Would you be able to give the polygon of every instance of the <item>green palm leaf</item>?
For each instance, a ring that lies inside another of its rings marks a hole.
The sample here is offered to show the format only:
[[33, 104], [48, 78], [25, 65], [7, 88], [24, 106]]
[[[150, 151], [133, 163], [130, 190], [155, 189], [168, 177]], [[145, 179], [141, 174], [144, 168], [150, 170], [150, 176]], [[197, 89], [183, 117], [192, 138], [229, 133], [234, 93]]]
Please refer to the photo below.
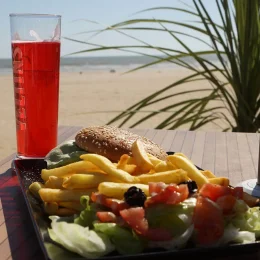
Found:
[[[116, 45], [111, 46], [99, 45], [89, 41], [81, 41], [70, 38], [65, 39], [87, 45], [87, 48], [77, 53], [85, 53], [96, 52], [113, 49], [152, 57], [152, 61], [124, 73], [129, 73], [155, 65], [167, 63], [174, 64], [189, 70], [191, 74], [149, 95], [123, 111], [110, 120], [108, 124], [117, 124], [121, 126], [135, 127], [150, 119], [164, 115], [159, 123], [153, 127], [172, 129], [184, 127], [194, 130], [201, 128], [210, 123], [220, 127], [224, 131], [254, 132], [259, 131], [260, 125], [260, 13], [260, 0], [212, 0], [218, 13], [220, 22], [216, 23], [201, 0], [192, 0], [193, 6], [184, 5], [184, 9], [174, 6], [164, 7], [155, 7], [140, 11], [139, 14], [159, 11], [163, 10], [169, 12], [190, 15], [190, 22], [176, 21], [172, 19], [149, 18], [131, 19], [105, 27], [97, 31], [89, 31], [80, 33], [93, 33], [91, 40], [97, 35], [106, 31], [114, 31], [137, 42], [137, 44], [125, 45]], [[174, 42], [178, 43], [181, 49], [152, 45], [142, 39], [138, 39], [130, 34], [137, 30], [168, 34]], [[205, 88], [199, 88], [197, 84], [191, 85], [191, 90], [183, 90], [182, 86], [187, 83], [196, 82], [201, 80], [207, 81], [209, 86]], [[190, 40], [204, 43], [205, 49], [196, 52], [190, 44]], [[155, 50], [160, 54], [147, 54], [145, 50]], [[190, 94], [200, 93], [200, 98], [190, 98]], [[210, 55], [215, 55], [217, 62], [211, 60]]]

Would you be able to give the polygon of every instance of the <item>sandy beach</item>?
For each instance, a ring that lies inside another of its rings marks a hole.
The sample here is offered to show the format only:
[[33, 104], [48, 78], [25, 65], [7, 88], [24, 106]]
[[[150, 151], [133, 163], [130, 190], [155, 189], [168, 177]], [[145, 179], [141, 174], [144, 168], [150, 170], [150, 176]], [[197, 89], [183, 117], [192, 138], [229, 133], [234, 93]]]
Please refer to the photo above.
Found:
[[[153, 93], [182, 78], [190, 73], [183, 69], [155, 69], [151, 68], [123, 75], [121, 71], [117, 71], [113, 73], [109, 71], [93, 71], [78, 73], [80, 72], [62, 72], [60, 75], [60, 90], [59, 113], [59, 125], [77, 125], [81, 126], [94, 125], [103, 125], [119, 113], [148, 95]], [[12, 75], [0, 75], [1, 94], [0, 98], [1, 110], [1, 127], [0, 158], [1, 159], [16, 151], [15, 122]], [[152, 128], [157, 126], [167, 114], [167, 112], [140, 124], [137, 128]], [[199, 84], [199, 87], [209, 86], [207, 82], [202, 81], [198, 83], [189, 83], [182, 86], [183, 90], [193, 88], [195, 84]], [[217, 131], [222, 130], [210, 124], [201, 129]], [[151, 106], [150, 110], [160, 109], [161, 104]], [[171, 99], [168, 101], [164, 101], [164, 105], [175, 101]]]

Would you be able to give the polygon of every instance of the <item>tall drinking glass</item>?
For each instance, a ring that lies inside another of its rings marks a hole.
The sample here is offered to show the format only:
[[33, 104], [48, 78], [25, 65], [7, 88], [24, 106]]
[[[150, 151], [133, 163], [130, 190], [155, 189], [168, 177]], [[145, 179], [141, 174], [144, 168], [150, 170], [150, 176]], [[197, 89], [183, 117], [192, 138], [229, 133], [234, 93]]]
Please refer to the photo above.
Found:
[[53, 148], [57, 145], [58, 112], [59, 94], [60, 51], [61, 19], [61, 15], [37, 14], [10, 14], [11, 36], [12, 57], [15, 109], [16, 125], [17, 157], [22, 158], [42, 158]]

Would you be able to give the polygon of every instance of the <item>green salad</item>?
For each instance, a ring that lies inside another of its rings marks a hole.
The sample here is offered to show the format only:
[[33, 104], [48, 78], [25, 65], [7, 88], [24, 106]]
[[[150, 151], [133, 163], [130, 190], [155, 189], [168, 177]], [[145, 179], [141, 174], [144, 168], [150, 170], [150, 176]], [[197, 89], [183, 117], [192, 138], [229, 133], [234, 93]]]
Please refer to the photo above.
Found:
[[123, 200], [115, 200], [97, 192], [89, 196], [81, 196], [80, 203], [84, 209], [79, 214], [69, 217], [50, 216], [51, 224], [48, 232], [52, 241], [72, 252], [85, 258], [94, 259], [113, 253], [117, 253], [123, 255], [136, 254], [159, 248], [166, 250], [180, 250], [190, 247], [214, 247], [237, 243], [241, 244], [248, 243], [254, 243], [260, 236], [260, 214], [259, 207], [250, 208], [244, 201], [242, 188], [231, 188], [209, 183], [205, 184], [198, 192], [194, 188], [195, 183], [171, 184], [167, 185], [161, 182], [149, 184], [149, 191], [151, 196], [145, 196], [142, 190], [133, 186], [126, 192]]
[[[120, 192], [124, 190], [121, 198], [102, 193], [100, 187], [91, 192], [84, 190], [65, 190], [57, 177], [54, 178], [60, 186], [53, 189], [47, 187], [47, 177], [42, 179], [46, 181], [44, 190], [42, 184], [34, 183], [30, 186], [30, 190], [46, 205], [58, 205], [51, 197], [59, 198], [59, 203], [63, 201], [77, 204], [78, 210], [69, 216], [64, 217], [53, 214], [48, 214], [50, 225], [47, 233], [50, 240], [45, 241], [45, 247], [51, 259], [69, 259], [75, 257], [94, 259], [112, 254], [127, 255], [132, 255], [155, 250], [182, 250], [187, 248], [214, 247], [225, 246], [231, 244], [243, 244], [256, 242], [260, 236], [260, 214], [259, 207], [249, 205], [242, 187], [234, 187], [207, 182], [203, 183], [204, 177], [188, 159], [183, 159], [194, 176], [199, 176], [200, 184], [191, 178], [176, 183], [159, 181], [149, 181], [146, 185], [132, 184], [126, 189], [121, 188], [125, 185], [122, 181], [117, 183]], [[47, 169], [54, 169], [63, 179], [63, 184], [66, 183], [66, 172], [61, 174], [62, 166], [76, 162], [84, 169], [92, 165], [79, 160], [85, 157], [87, 152], [80, 149], [72, 139], [64, 143], [52, 150], [46, 157]], [[107, 159], [99, 158], [98, 164], [101, 170], [108, 168], [117, 173], [117, 178], [123, 171], [118, 169]], [[103, 172], [100, 176], [88, 176], [77, 172], [76, 177], [90, 177], [98, 183], [109, 175]], [[63, 199], [69, 194], [70, 200], [60, 200], [63, 193]], [[108, 178], [106, 184], [112, 183]], [[70, 164], [70, 175], [73, 168]], [[177, 172], [168, 171], [171, 175]], [[110, 185], [110, 191], [114, 187]]]

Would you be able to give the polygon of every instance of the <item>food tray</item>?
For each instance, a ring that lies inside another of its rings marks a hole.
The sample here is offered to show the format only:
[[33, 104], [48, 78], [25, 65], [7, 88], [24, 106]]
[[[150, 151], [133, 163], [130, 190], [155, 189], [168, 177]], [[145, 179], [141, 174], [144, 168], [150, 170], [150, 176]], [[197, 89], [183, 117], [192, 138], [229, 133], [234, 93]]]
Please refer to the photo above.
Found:
[[[41, 176], [40, 178], [41, 169], [46, 168], [47, 164], [43, 159], [28, 159], [24, 160], [18, 159], [13, 160], [13, 166], [18, 177], [21, 188], [30, 214], [31, 220], [38, 238], [40, 246], [46, 259], [50, 259], [48, 253], [48, 249], [45, 245], [49, 242], [51, 242], [46, 229], [50, 226], [50, 221], [45, 213], [44, 213], [40, 202], [33, 197], [28, 190], [29, 185], [33, 182], [38, 181], [42, 181]], [[190, 248], [172, 251], [158, 250], [149, 251], [139, 254], [123, 256], [116, 254], [111, 254], [107, 256], [98, 259], [133, 259], [137, 258], [144, 259], [144, 258], [155, 259], [162, 257], [198, 257], [201, 259], [223, 259], [243, 259], [243, 257], [247, 257], [254, 252], [256, 254], [260, 247], [259, 242], [254, 243], [238, 245], [240, 244], [209, 248]], [[58, 259], [85, 259], [80, 256], [73, 256], [68, 258], [68, 256], [73, 255], [69, 251], [60, 247], [61, 251]]]

